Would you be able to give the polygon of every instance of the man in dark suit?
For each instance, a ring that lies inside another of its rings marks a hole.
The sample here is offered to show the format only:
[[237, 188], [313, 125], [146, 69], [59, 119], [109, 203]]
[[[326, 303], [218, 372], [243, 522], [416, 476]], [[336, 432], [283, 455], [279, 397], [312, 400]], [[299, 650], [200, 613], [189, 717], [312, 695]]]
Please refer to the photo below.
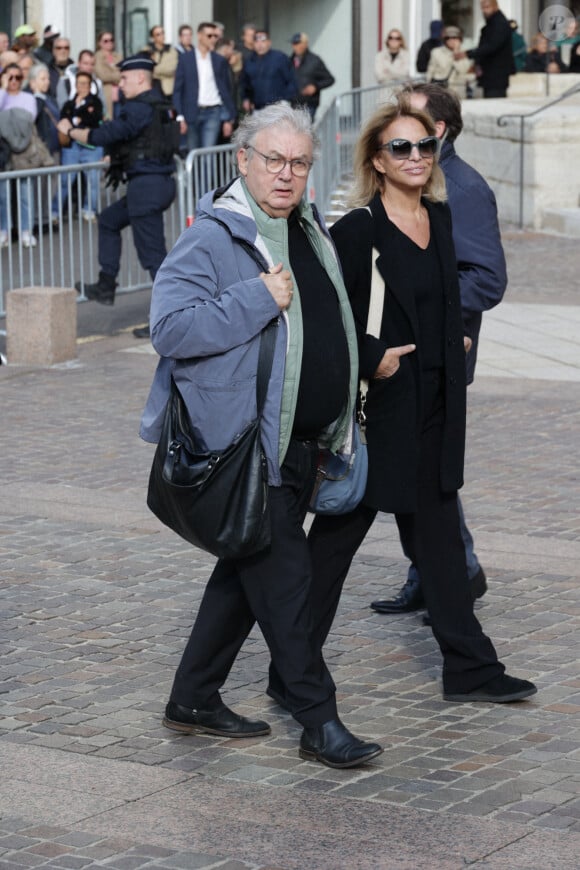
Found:
[[174, 84], [173, 101], [181, 127], [182, 135], [186, 136], [187, 150], [216, 146], [221, 129], [222, 134], [226, 139], [232, 135], [236, 111], [231, 91], [228, 62], [213, 50], [218, 36], [217, 30], [212, 23], [202, 22], [197, 29], [197, 45], [194, 51], [180, 53]]
[[476, 65], [480, 70], [478, 77], [478, 82], [483, 89], [484, 98], [506, 98], [509, 81], [509, 76], [515, 72], [515, 68], [512, 49], [512, 32], [508, 20], [499, 8], [497, 0], [481, 0], [481, 10], [486, 22], [480, 33], [480, 39], [477, 47], [466, 52], [460, 52], [455, 55], [456, 59], [468, 57], [474, 60]]

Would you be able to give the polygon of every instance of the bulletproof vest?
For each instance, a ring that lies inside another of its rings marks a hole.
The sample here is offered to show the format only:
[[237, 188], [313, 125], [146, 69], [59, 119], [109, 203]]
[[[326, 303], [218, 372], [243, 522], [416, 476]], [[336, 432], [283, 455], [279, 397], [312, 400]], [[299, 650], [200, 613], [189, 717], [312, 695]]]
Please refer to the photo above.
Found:
[[180, 141], [180, 129], [179, 124], [174, 117], [175, 113], [169, 100], [152, 91], [149, 91], [133, 99], [150, 104], [153, 109], [153, 115], [151, 123], [135, 138], [129, 141], [115, 144], [111, 150], [111, 158], [124, 173], [139, 161], [148, 160], [154, 160], [163, 163], [170, 163], [174, 155], [179, 151]]

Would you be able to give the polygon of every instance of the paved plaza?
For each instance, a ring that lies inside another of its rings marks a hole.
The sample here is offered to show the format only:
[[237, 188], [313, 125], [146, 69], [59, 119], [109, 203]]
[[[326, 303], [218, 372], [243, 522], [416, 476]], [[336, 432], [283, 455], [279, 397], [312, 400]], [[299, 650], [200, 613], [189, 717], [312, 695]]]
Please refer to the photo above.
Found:
[[482, 868], [486, 870], [576, 870], [580, 862], [580, 502], [578, 446], [580, 427], [580, 302], [578, 241], [504, 228], [511, 284], [503, 304], [485, 316], [477, 378], [469, 389], [468, 446], [463, 504], [490, 586], [476, 606], [477, 614], [511, 674], [535, 680], [539, 691], [529, 702], [507, 705], [445, 703], [440, 695], [441, 656], [419, 613], [396, 617], [373, 614], [368, 602], [398, 590], [407, 574], [392, 518], [380, 517], [355, 558], [325, 654], [338, 687], [340, 715], [356, 734], [383, 743], [386, 752], [360, 770], [336, 771], [298, 759], [299, 726], [265, 695], [268, 655], [258, 630], [250, 636], [225, 687], [224, 699], [241, 713], [267, 719], [273, 727], [270, 737], [242, 741], [177, 735], [163, 728], [161, 719], [175, 669], [213, 561], [163, 528], [146, 509], [145, 494], [153, 447], [138, 440], [138, 423], [157, 360], [149, 343], [135, 341], [129, 327], [146, 319], [147, 293], [120, 298], [112, 311], [91, 303], [79, 306], [79, 357], [74, 363], [38, 370], [0, 365], [1, 452], [0, 549], [0, 870], [103, 867], [118, 870], [391, 870]]

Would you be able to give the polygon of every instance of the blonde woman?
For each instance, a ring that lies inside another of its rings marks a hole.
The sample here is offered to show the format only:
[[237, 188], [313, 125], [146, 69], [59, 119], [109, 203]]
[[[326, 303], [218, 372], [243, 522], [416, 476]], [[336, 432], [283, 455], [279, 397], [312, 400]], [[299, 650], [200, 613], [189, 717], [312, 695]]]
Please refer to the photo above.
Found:
[[375, 76], [378, 83], [383, 84], [393, 81], [405, 80], [410, 75], [410, 57], [401, 31], [393, 28], [387, 35], [385, 42], [385, 49], [377, 53], [375, 60]]
[[106, 107], [106, 118], [113, 119], [114, 104], [118, 99], [118, 86], [121, 74], [117, 65], [122, 59], [121, 54], [114, 50], [114, 35], [109, 31], [102, 31], [97, 38], [97, 47], [94, 58], [95, 62], [94, 69], [95, 75], [102, 81]]
[[[355, 183], [351, 203], [358, 207], [338, 221], [331, 230], [341, 262], [358, 333], [360, 374], [370, 382], [365, 409], [369, 466], [367, 490], [361, 506], [343, 516], [316, 516], [309, 535], [314, 578], [311, 588], [315, 644], [323, 647], [350, 564], [379, 510], [395, 514], [404, 552], [418, 562], [422, 588], [443, 659], [443, 700], [504, 702], [522, 699], [537, 692], [533, 683], [507, 676], [493, 646], [475, 616], [467, 576], [465, 550], [460, 532], [457, 493], [463, 482], [466, 377], [464, 341], [456, 261], [443, 174], [438, 164], [439, 142], [432, 119], [402, 98], [395, 104], [382, 106], [368, 121], [357, 144], [354, 165]], [[382, 293], [378, 331], [366, 331], [372, 284]]]

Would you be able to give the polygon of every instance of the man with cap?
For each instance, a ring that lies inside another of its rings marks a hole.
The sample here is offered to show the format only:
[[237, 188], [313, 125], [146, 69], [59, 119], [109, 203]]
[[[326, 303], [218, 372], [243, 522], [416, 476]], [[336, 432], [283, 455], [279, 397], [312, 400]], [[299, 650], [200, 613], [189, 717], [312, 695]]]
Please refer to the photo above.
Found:
[[123, 97], [117, 117], [94, 129], [78, 129], [66, 118], [59, 122], [58, 129], [76, 142], [105, 147], [111, 158], [109, 178], [114, 187], [122, 180], [127, 180], [126, 194], [99, 214], [98, 258], [100, 269], [98, 282], [92, 284], [76, 283], [76, 289], [91, 299], [106, 305], [114, 304], [116, 279], [120, 266], [122, 229], [130, 224], [139, 260], [153, 280], [166, 254], [163, 220], [163, 213], [173, 202], [175, 191], [172, 128], [161, 123], [167, 104], [152, 87], [154, 62], [147, 56], [135, 55], [118, 63], [121, 73], [119, 86]]
[[443, 31], [443, 45], [432, 49], [426, 73], [427, 82], [433, 82], [449, 88], [461, 99], [465, 99], [467, 95], [467, 84], [475, 80], [475, 76], [472, 72], [473, 62], [467, 57], [456, 59], [456, 53], [460, 52], [463, 35], [461, 29], [455, 26], [446, 26]]
[[296, 105], [304, 105], [309, 111], [313, 121], [320, 102], [320, 91], [333, 85], [335, 80], [319, 56], [310, 51], [308, 35], [299, 31], [292, 36], [291, 41], [293, 52], [290, 59], [293, 65], [298, 87], [298, 97], [295, 102]]
[[11, 47], [13, 51], [14, 51], [21, 55], [29, 54], [35, 49], [38, 43], [35, 30], [31, 25], [23, 24], [16, 29], [14, 33], [14, 41]]
[[53, 30], [51, 25], [47, 25], [44, 29], [43, 34], [43, 43], [34, 52], [34, 56], [38, 62], [44, 63], [47, 67], [53, 62], [53, 45], [56, 38], [60, 36], [59, 32]]

